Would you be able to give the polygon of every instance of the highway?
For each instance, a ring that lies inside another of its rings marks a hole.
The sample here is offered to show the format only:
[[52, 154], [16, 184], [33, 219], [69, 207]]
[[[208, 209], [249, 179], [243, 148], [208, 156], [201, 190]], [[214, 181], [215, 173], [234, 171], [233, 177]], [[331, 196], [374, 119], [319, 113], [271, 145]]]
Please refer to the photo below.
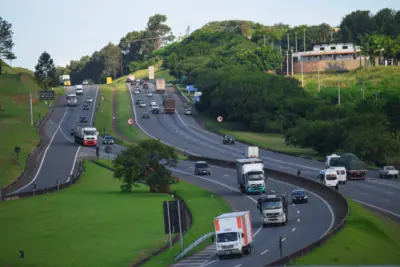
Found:
[[[244, 153], [247, 145], [237, 142], [233, 145], [223, 145], [221, 136], [209, 132], [203, 129], [195, 119], [191, 116], [184, 115], [184, 108], [181, 99], [175, 94], [173, 94], [177, 104], [177, 110], [176, 114], [163, 114], [155, 115], [149, 120], [137, 118], [144, 131], [168, 144], [197, 155], [233, 161]], [[354, 200], [366, 205], [383, 211], [400, 218], [400, 183], [396, 181], [378, 179], [376, 172], [370, 170], [368, 178], [364, 181], [348, 181], [348, 184], [340, 186], [340, 191]], [[260, 150], [260, 156], [264, 161], [265, 167], [294, 175], [300, 168], [304, 177], [315, 180], [320, 170], [324, 169], [324, 163], [264, 150]], [[139, 95], [131, 94], [134, 101], [138, 98], [144, 100], [147, 98], [142, 91]], [[160, 95], [154, 94], [152, 98], [158, 103], [162, 103]], [[135, 107], [140, 116], [142, 109]], [[150, 89], [154, 92], [154, 85], [150, 84]]]

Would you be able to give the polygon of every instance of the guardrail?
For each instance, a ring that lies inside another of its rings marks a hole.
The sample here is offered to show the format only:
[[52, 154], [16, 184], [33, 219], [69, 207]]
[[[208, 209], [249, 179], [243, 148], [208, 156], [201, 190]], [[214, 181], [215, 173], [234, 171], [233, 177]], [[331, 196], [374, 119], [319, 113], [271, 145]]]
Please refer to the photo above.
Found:
[[[341, 193], [329, 187], [323, 185], [315, 181], [290, 174], [284, 173], [266, 168], [267, 177], [269, 176], [276, 180], [291, 184], [319, 194], [325, 200], [330, 203], [335, 203], [332, 207], [335, 216], [335, 220], [332, 228], [326, 235], [321, 237], [320, 239], [309, 245], [293, 253], [264, 266], [282, 266], [287, 264], [321, 246], [343, 227], [349, 214], [349, 207], [347, 201]], [[234, 162], [211, 158], [189, 155], [187, 160], [198, 161], [203, 160], [208, 162], [211, 165], [235, 169], [236, 163]]]
[[181, 259], [183, 257], [194, 248], [196, 247], [209, 238], [215, 235], [215, 232], [211, 232], [209, 233], [204, 235], [191, 244], [191, 245], [184, 250], [177, 256], [175, 257], [175, 261]]

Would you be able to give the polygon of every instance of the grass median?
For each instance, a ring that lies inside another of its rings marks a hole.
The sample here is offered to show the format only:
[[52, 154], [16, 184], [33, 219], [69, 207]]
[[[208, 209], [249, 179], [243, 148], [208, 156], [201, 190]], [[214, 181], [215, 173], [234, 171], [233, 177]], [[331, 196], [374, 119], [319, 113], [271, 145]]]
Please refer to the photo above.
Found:
[[348, 199], [350, 207], [350, 215], [343, 229], [330, 239], [326, 244], [307, 255], [297, 260], [293, 265], [374, 265], [400, 265], [400, 226], [396, 223], [388, 219], [374, 213], [353, 201]]
[[200, 115], [200, 118], [204, 123], [207, 128], [215, 132], [222, 134], [227, 134], [233, 136], [236, 140], [240, 141], [263, 148], [296, 156], [303, 156], [312, 158], [316, 159], [320, 159], [316, 152], [311, 149], [307, 148], [303, 148], [287, 145], [286, 145], [285, 141], [284, 136], [280, 134], [264, 133], [257, 133], [246, 131], [239, 125], [234, 123], [226, 122], [218, 123], [215, 117], [215, 121], [207, 117]]
[[[0, 246], [0, 266], [16, 266], [22, 263], [18, 257], [18, 251], [22, 249], [25, 253], [24, 266], [83, 266], [127, 266], [131, 263], [143, 258], [164, 245], [168, 243], [168, 236], [164, 234], [162, 201], [171, 199], [170, 195], [149, 193], [148, 187], [142, 185], [131, 193], [120, 193], [120, 182], [112, 177], [112, 172], [92, 163], [87, 163], [85, 173], [80, 181], [75, 185], [58, 193], [13, 201], [0, 204], [0, 235], [2, 239]], [[187, 183], [183, 182], [173, 186], [185, 199], [194, 216], [194, 224], [185, 237], [185, 245], [205, 233], [212, 230], [213, 217], [228, 210], [228, 204], [222, 199], [204, 190]], [[172, 263], [173, 252], [178, 251], [175, 245], [174, 249], [159, 258]]]
[[[31, 126], [30, 111], [30, 99], [29, 94], [33, 92], [32, 101], [33, 121], [35, 125], [48, 113], [48, 106], [52, 102], [39, 101], [38, 96], [38, 91], [42, 90], [29, 73], [21, 73], [17, 74], [11, 67], [5, 65], [5, 69], [6, 73], [0, 76], [0, 130], [0, 137], [1, 141], [0, 148], [0, 188], [4, 187], [9, 184], [19, 176], [24, 170], [28, 154], [34, 150], [40, 141], [39, 135], [35, 126]], [[14, 152], [14, 148], [18, 146], [22, 149], [17, 158]]]

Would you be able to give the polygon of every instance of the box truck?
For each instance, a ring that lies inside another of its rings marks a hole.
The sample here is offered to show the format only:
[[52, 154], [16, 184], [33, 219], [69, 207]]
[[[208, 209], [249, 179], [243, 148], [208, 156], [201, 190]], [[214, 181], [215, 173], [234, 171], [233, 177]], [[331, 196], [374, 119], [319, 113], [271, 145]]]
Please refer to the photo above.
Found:
[[242, 211], [240, 212], [226, 213], [219, 216], [214, 219], [216, 249], [218, 257], [221, 259], [226, 256], [236, 255], [243, 256], [243, 254], [251, 254], [252, 245], [254, 238], [250, 211]]
[[165, 79], [156, 79], [156, 92], [160, 94], [164, 94], [165, 92]]
[[262, 160], [257, 158], [248, 158], [244, 159], [236, 159], [236, 165], [237, 181], [239, 188], [240, 192], [245, 193], [265, 193], [266, 189], [266, 185], [265, 181], [266, 177], [264, 171], [264, 165]]

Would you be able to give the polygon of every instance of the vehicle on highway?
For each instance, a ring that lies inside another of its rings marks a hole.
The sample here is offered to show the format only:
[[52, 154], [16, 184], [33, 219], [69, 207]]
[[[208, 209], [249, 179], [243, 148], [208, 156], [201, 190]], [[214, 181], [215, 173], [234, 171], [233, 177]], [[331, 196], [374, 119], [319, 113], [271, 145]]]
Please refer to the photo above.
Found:
[[343, 154], [342, 154], [338, 157], [331, 157], [329, 163], [329, 167], [344, 167], [346, 168], [347, 180], [354, 179], [361, 180], [365, 180], [365, 179], [367, 175], [367, 171], [366, 164], [362, 161], [355, 155], [351, 153], [345, 153]]
[[136, 89], [134, 92], [134, 94], [139, 94], [140, 92], [140, 91]]
[[150, 113], [148, 112], [143, 112], [142, 114], [142, 118], [150, 119]]
[[165, 79], [156, 79], [156, 92], [160, 94], [164, 94], [165, 92]]
[[398, 178], [399, 176], [399, 171], [393, 166], [384, 166], [379, 172], [379, 177], [382, 178]]
[[73, 129], [70, 129], [70, 134], [72, 137], [75, 133], [75, 128], [71, 128]]
[[247, 158], [258, 158], [259, 156], [259, 148], [255, 146], [248, 146], [246, 150], [245, 149], [245, 154]]
[[243, 254], [250, 254], [252, 249], [252, 244], [254, 240], [250, 211], [243, 211], [239, 212], [226, 213], [214, 218], [214, 228], [216, 237], [215, 242], [216, 251], [219, 258], [221, 261], [224, 257], [231, 256], [237, 256], [235, 255], [243, 256]]
[[149, 92], [145, 95], [148, 97], [152, 97], [152, 93], [150, 92]]
[[157, 104], [157, 106], [153, 106], [151, 109], [151, 112], [154, 114], [159, 114], [160, 110], [158, 106]]
[[84, 85], [89, 85], [89, 81], [87, 80], [85, 80], [81, 83]]
[[286, 194], [268, 194], [264, 197], [258, 198], [257, 203], [257, 209], [259, 210], [261, 217], [261, 223], [263, 224], [263, 228], [269, 224], [277, 224], [286, 225], [288, 221], [288, 200]]
[[155, 106], [159, 106], [158, 105], [155, 101], [151, 101], [150, 104], [151, 107]]
[[339, 183], [340, 184], [346, 184], [347, 182], [347, 172], [345, 167], [331, 167], [329, 168], [334, 169], [336, 170]]
[[92, 103], [93, 102], [93, 98], [91, 97], [86, 97], [85, 102], [88, 103]]
[[264, 167], [263, 160], [256, 158], [247, 158], [245, 159], [237, 159], [236, 162], [237, 184], [238, 182], [240, 192], [248, 194], [249, 193], [266, 193], [266, 185], [265, 181], [266, 179], [264, 171]]
[[300, 189], [296, 189], [292, 191], [291, 199], [293, 204], [306, 203], [308, 203], [308, 197], [305, 191], [306, 190]]
[[139, 107], [143, 108], [147, 106], [146, 103], [142, 102], [139, 104]]
[[83, 86], [81, 85], [76, 85], [75, 88], [75, 94], [78, 95], [83, 95]]
[[103, 138], [103, 144], [110, 144], [110, 145], [114, 144], [114, 138], [111, 136], [105, 135]]
[[232, 136], [228, 135], [224, 135], [223, 138], [223, 144], [235, 144], [235, 140]]
[[175, 113], [175, 99], [171, 98], [166, 98], [164, 101], [164, 107], [165, 113]]
[[89, 104], [88, 103], [84, 103], [83, 106], [83, 110], [89, 110]]
[[148, 89], [148, 84], [146, 83], [144, 84], [143, 85], [143, 89]]
[[190, 108], [186, 108], [184, 114], [187, 115], [192, 115], [192, 109]]
[[140, 99], [138, 99], [135, 101], [136, 105], [141, 105], [139, 104], [143, 101]]
[[88, 118], [83, 116], [78, 118], [80, 119], [78, 121], [81, 123], [88, 123]]
[[334, 154], [332, 154], [325, 157], [325, 168], [330, 168], [331, 166], [331, 159], [336, 158], [340, 158], [340, 155]]
[[211, 175], [211, 170], [207, 162], [205, 161], [196, 161], [194, 164], [194, 174], [197, 175]]
[[78, 104], [78, 98], [76, 94], [71, 94], [67, 95], [67, 98], [68, 106], [77, 106]]
[[96, 128], [92, 127], [87, 127], [77, 126], [75, 132], [74, 136], [75, 138], [75, 142], [84, 146], [96, 146], [97, 144], [98, 136], [98, 132]]
[[319, 175], [318, 176], [318, 180], [323, 184], [329, 187], [335, 188], [337, 191], [339, 188], [339, 183], [336, 170], [334, 169], [328, 168], [330, 169], [321, 170]]
[[131, 85], [133, 86], [136, 85], [136, 81], [131, 81], [130, 84]]

